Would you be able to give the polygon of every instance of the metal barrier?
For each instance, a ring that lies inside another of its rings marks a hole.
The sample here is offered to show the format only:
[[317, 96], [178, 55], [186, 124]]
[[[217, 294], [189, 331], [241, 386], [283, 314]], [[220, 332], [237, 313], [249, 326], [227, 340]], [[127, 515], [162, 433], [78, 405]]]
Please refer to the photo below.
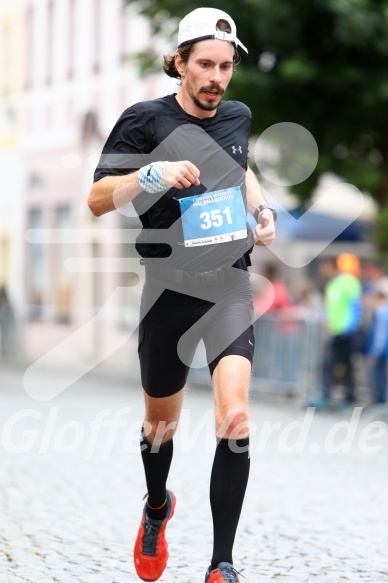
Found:
[[308, 397], [320, 385], [322, 373], [322, 361], [324, 352], [325, 334], [319, 315], [310, 312], [306, 314], [294, 313], [290, 312], [284, 313], [275, 313], [262, 316], [254, 322], [255, 345], [255, 351], [252, 374], [252, 389], [263, 392], [276, 392], [291, 396], [298, 395]]
[[[256, 392], [269, 393], [276, 393], [291, 396], [309, 397], [321, 385], [322, 369], [322, 362], [324, 351], [325, 334], [319, 315], [313, 312], [303, 313], [289, 311], [285, 313], [274, 313], [262, 316], [254, 322], [255, 350], [252, 372], [251, 389]], [[195, 369], [190, 370], [189, 382], [201, 385], [210, 385], [209, 373], [207, 368]], [[199, 346], [199, 352], [204, 353], [204, 346]]]

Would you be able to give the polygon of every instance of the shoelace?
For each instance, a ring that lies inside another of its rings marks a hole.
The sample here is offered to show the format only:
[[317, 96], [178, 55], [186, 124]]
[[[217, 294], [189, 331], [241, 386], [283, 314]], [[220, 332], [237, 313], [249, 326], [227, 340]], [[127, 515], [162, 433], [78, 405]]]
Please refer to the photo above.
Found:
[[147, 555], [154, 556], [156, 553], [158, 536], [160, 528], [162, 524], [162, 521], [160, 521], [160, 524], [154, 524], [150, 522], [150, 521], [146, 519], [144, 527], [143, 544], [142, 552]]
[[225, 583], [236, 583], [237, 581], [237, 576], [239, 576], [244, 577], [244, 576], [231, 566], [225, 566], [220, 569], [220, 573], [221, 573], [224, 579]]

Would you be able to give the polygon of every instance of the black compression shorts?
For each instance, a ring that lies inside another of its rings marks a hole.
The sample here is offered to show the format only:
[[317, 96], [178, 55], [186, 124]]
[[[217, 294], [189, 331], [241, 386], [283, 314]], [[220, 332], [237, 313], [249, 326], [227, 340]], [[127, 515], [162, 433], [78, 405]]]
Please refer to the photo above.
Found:
[[194, 291], [191, 295], [172, 289], [166, 289], [166, 285], [158, 279], [147, 276], [141, 299], [139, 334], [139, 350], [142, 384], [147, 394], [153, 397], [165, 397], [175, 394], [184, 387], [197, 345], [202, 338], [206, 348], [206, 356], [211, 375], [222, 357], [228, 355], [240, 355], [247, 358], [252, 364], [254, 350], [252, 292], [248, 272], [239, 270], [237, 279], [224, 282], [215, 289], [210, 285], [203, 288], [200, 293]]

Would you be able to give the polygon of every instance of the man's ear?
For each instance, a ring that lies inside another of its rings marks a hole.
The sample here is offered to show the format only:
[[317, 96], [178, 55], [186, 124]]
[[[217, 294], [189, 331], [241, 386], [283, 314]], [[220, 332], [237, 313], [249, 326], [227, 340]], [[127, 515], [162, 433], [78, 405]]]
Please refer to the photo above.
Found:
[[181, 55], [177, 52], [175, 55], [175, 66], [180, 76], [180, 77], [184, 76], [185, 70], [185, 63], [182, 62], [182, 60]]

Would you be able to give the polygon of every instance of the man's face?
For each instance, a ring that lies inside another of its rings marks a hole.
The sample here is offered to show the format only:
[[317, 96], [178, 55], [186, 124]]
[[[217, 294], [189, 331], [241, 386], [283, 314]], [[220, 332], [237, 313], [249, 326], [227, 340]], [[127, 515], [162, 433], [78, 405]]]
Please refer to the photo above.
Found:
[[214, 111], [220, 103], [233, 73], [233, 63], [234, 49], [233, 45], [226, 41], [214, 39], [200, 42], [194, 44], [193, 49], [186, 64], [181, 64], [182, 71], [181, 75], [182, 87], [182, 92], [188, 96], [197, 108], [203, 111]]

